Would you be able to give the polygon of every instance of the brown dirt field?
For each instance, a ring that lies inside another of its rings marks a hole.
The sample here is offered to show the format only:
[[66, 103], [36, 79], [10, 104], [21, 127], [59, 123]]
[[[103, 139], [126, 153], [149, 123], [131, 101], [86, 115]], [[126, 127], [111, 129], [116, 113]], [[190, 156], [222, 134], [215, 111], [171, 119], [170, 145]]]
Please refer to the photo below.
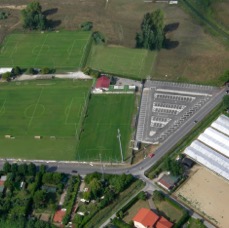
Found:
[[138, 209], [145, 208], [150, 209], [150, 207], [148, 201], [149, 200], [144, 201], [142, 200], [138, 200], [126, 213], [126, 214], [123, 220], [127, 223], [129, 223], [132, 219], [137, 213], [140, 210]]
[[[170, 39], [170, 49], [163, 49], [158, 53], [152, 77], [156, 79], [204, 82], [212, 81], [228, 67], [229, 57], [229, 50], [216, 39], [205, 33], [203, 28], [199, 25], [186, 13], [178, 6], [173, 6], [162, 3], [147, 3], [137, 0], [109, 0], [108, 5], [105, 0], [39, 0], [44, 10], [54, 29], [66, 29], [73, 30], [78, 29], [81, 23], [87, 21], [93, 21], [94, 29], [100, 31], [105, 34], [109, 44], [131, 47], [135, 47], [135, 38], [136, 32], [140, 30], [140, 25], [144, 14], [149, 11], [159, 8], [163, 9], [165, 16], [165, 25], [176, 23], [175, 24], [179, 25], [171, 28], [170, 32], [167, 33], [167, 38]], [[0, 40], [13, 29], [18, 30], [22, 30], [22, 25], [18, 23], [20, 16], [19, 10], [6, 9], [12, 13], [8, 20], [0, 20]], [[5, 5], [16, 7], [20, 7], [31, 1], [28, 0], [21, 0], [19, 5], [19, 0], [1, 0], [0, 7]]]
[[186, 199], [184, 202], [189, 202], [188, 204], [199, 212], [204, 213], [207, 218], [218, 226], [224, 228], [228, 227], [229, 221], [228, 215], [229, 211], [229, 182], [216, 175], [204, 167], [198, 166], [200, 165], [195, 165], [192, 170], [190, 177], [187, 182], [186, 182], [176, 191], [176, 195]]

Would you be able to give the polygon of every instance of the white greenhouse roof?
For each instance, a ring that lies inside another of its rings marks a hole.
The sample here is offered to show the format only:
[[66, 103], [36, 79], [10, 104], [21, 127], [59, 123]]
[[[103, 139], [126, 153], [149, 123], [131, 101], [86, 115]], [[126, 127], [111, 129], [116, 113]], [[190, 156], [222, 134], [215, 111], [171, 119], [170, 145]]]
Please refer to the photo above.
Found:
[[211, 128], [206, 129], [205, 132], [198, 137], [198, 140], [217, 151], [226, 156], [229, 157], [229, 137], [215, 130], [210, 127]]
[[227, 116], [223, 115], [219, 116], [218, 119], [214, 122], [220, 122], [221, 123], [229, 128], [229, 118]]
[[228, 127], [222, 123], [217, 121], [216, 121], [212, 123], [211, 126], [213, 128], [219, 131], [220, 132], [221, 132], [226, 135], [229, 136], [229, 127]]
[[218, 153], [212, 149], [200, 142], [196, 140], [190, 146], [185, 149], [184, 153], [197, 162], [205, 166], [216, 173], [229, 180], [229, 159], [222, 155]]

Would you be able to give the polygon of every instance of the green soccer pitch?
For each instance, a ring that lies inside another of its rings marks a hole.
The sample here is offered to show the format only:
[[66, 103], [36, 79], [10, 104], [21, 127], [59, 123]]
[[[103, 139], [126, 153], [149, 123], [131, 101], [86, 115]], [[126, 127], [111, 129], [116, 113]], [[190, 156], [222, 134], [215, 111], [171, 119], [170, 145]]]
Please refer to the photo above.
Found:
[[60, 32], [28, 33], [13, 33], [6, 37], [6, 38], [1, 46], [0, 53], [0, 67], [11, 67], [18, 66], [22, 68], [34, 67], [37, 68], [43, 68], [45, 67], [54, 68], [58, 70], [72, 70], [77, 69], [81, 67], [85, 64], [87, 57], [91, 47], [91, 32], [67, 31], [59, 31]]
[[90, 54], [88, 58], [87, 65], [94, 69], [117, 75], [121, 75], [124, 77], [128, 77], [139, 80], [144, 79], [151, 75], [154, 69], [154, 63], [156, 59], [156, 51], [150, 51], [143, 49], [134, 49], [117, 46], [111, 46], [93, 45]]
[[[2, 158], [34, 159], [55, 160], [76, 160], [76, 146], [78, 142], [79, 131], [86, 109], [90, 89], [92, 84], [92, 80], [85, 81], [77, 80], [62, 80], [55, 79], [51, 80], [46, 80], [26, 81], [5, 83], [0, 85], [0, 143], [1, 147], [0, 156]], [[41, 136], [41, 139], [35, 139], [34, 136]], [[13, 138], [4, 138], [9, 135]]]
[[124, 158], [125, 159], [127, 155], [127, 151], [130, 144], [129, 144], [131, 137], [131, 124], [135, 107], [135, 94], [109, 94], [105, 95], [92, 95], [91, 100], [90, 100], [86, 117], [83, 127], [83, 131], [80, 137], [80, 142], [77, 150], [76, 159], [84, 161], [101, 161], [99, 160], [110, 162], [121, 162], [121, 157], [119, 141], [117, 136], [118, 132], [117, 132], [120, 128], [121, 138], [121, 142]]

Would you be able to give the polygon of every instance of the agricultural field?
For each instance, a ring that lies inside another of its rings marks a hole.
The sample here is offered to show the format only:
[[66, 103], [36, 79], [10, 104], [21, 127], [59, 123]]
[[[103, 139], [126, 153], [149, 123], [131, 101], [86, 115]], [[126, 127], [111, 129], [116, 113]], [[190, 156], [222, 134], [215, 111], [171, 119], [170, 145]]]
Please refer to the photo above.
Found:
[[144, 49], [135, 49], [127, 48], [119, 46], [104, 46], [94, 45], [91, 51], [90, 56], [88, 60], [87, 65], [94, 69], [100, 70], [105, 72], [114, 74], [119, 75], [128, 76], [137, 79], [144, 79], [152, 74], [153, 64], [156, 57], [156, 52], [151, 52]]
[[126, 152], [129, 146], [129, 142], [131, 138], [131, 128], [134, 110], [135, 110], [135, 95], [131, 94], [109, 94], [105, 95], [92, 95], [88, 108], [85, 120], [83, 126], [83, 131], [80, 137], [80, 141], [79, 146], [77, 150], [77, 160], [97, 161], [98, 163], [100, 160], [100, 156], [102, 161], [117, 162], [121, 162], [121, 156], [119, 144], [119, 141], [117, 137], [118, 133], [118, 129], [120, 128], [122, 149], [124, 154], [124, 161], [127, 156]]
[[[0, 157], [27, 159], [65, 160], [76, 160], [75, 150], [78, 139], [79, 131], [79, 127], [82, 121], [88, 94], [93, 81], [67, 80], [56, 80], [46, 80], [15, 82], [1, 84], [0, 89], [0, 140], [1, 148]], [[35, 139], [34, 136], [41, 136], [41, 139]], [[5, 138], [5, 135], [10, 135], [12, 138]]]
[[88, 52], [90, 48], [91, 38], [91, 32], [78, 32], [60, 31], [58, 32], [30, 33], [13, 33], [6, 37], [1, 47], [0, 52], [0, 63], [1, 67], [6, 67], [19, 66], [22, 68], [27, 68], [31, 67], [38, 68], [43, 68], [45, 67], [54, 68], [58, 70], [75, 70], [79, 68], [84, 65], [87, 57]]

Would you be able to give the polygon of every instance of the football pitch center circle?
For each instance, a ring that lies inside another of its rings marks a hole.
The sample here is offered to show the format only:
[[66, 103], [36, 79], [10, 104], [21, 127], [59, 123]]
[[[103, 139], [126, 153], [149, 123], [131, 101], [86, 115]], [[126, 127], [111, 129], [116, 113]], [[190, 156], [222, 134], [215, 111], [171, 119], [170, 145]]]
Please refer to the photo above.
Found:
[[24, 113], [26, 118], [38, 118], [43, 115], [43, 114], [45, 110], [45, 106], [41, 104], [33, 104], [29, 105], [25, 110]]

